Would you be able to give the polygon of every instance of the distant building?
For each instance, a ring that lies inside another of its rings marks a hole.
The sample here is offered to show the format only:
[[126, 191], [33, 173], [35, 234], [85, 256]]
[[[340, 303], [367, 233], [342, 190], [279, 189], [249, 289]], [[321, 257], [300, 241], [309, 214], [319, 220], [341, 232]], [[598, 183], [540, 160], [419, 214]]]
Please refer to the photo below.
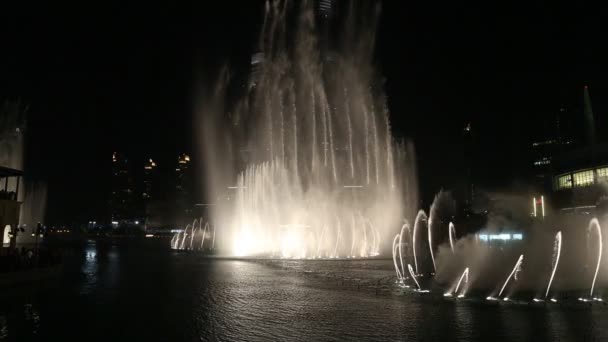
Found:
[[177, 163], [175, 170], [175, 197], [177, 208], [177, 218], [178, 222], [184, 220], [191, 220], [192, 212], [194, 204], [192, 195], [193, 185], [192, 170], [190, 165], [191, 161], [189, 155], [183, 153], [178, 156]]
[[157, 168], [157, 164], [150, 157], [146, 163], [145, 161], [144, 170], [144, 188], [142, 194], [142, 199], [147, 200], [153, 198], [154, 192], [158, 190], [154, 188], [155, 185], [158, 186], [158, 184], [154, 184], [158, 181]]
[[112, 177], [110, 202], [111, 222], [115, 225], [133, 223], [138, 220], [135, 216], [136, 209], [135, 188], [133, 177], [130, 171], [128, 159], [121, 153], [115, 151], [112, 155]]
[[[585, 126], [584, 146], [570, 148], [556, 156], [552, 165], [552, 191], [552, 205], [564, 213], [590, 213], [598, 210], [605, 211], [608, 200], [608, 142], [598, 142], [595, 126], [595, 117], [592, 109], [589, 88], [585, 85], [583, 97], [584, 106], [582, 114]], [[602, 208], [598, 208], [601, 204]]]
[[536, 192], [541, 193], [550, 193], [552, 185], [552, 178], [554, 158], [560, 154], [570, 146], [572, 145], [572, 140], [561, 132], [561, 119], [569, 113], [565, 107], [561, 107], [553, 120], [549, 122], [548, 127], [539, 134], [531, 144], [532, 165], [533, 183]]

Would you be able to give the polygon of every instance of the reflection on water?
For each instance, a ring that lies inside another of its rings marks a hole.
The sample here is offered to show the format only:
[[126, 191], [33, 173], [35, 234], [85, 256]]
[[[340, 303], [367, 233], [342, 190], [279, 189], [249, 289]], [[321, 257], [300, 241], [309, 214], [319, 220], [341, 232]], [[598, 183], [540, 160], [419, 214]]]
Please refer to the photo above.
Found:
[[79, 248], [66, 263], [59, 279], [16, 290], [0, 297], [0, 341], [27, 341], [72, 340], [83, 341], [133, 340], [144, 341], [237, 340], [258, 341], [279, 340], [302, 341], [321, 340], [502, 341], [607, 340], [608, 308], [601, 306], [560, 307], [556, 306], [490, 305], [479, 302], [448, 301], [427, 296], [397, 296], [377, 288], [388, 287], [387, 275], [392, 272], [390, 260], [370, 261], [319, 262], [301, 261], [258, 262], [234, 260], [216, 260], [166, 251], [163, 244], [157, 248], [149, 243], [118, 244], [107, 242], [91, 242]]

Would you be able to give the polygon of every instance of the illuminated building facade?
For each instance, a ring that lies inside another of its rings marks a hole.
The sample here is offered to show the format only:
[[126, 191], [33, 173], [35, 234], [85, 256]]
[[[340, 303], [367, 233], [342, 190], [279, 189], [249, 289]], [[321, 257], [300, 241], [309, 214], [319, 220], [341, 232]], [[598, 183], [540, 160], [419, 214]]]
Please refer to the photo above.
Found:
[[553, 192], [552, 205], [564, 213], [591, 213], [599, 209], [603, 211], [608, 209], [603, 199], [608, 195], [608, 142], [598, 142], [599, 138], [596, 134], [595, 125], [595, 116], [592, 110], [589, 88], [584, 86], [584, 101], [582, 117], [584, 121], [584, 139], [585, 145], [577, 148], [573, 148], [557, 156], [552, 164], [552, 188]]

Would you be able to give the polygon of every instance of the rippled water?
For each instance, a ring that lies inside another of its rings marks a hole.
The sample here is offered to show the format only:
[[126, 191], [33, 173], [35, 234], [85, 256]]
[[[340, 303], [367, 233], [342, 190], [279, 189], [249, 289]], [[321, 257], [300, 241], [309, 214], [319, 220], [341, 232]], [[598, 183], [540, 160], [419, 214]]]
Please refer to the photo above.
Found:
[[134, 242], [125, 244], [91, 243], [75, 250], [58, 279], [41, 283], [37, 286], [0, 291], [0, 341], [100, 341], [123, 340], [176, 341], [272, 341], [276, 340], [305, 341], [371, 340], [443, 341], [602, 341], [608, 339], [608, 307], [599, 306], [587, 307], [488, 305], [484, 303], [446, 301], [429, 297], [397, 296], [386, 290], [392, 266], [389, 260], [336, 262], [218, 260], [166, 251], [163, 244]]

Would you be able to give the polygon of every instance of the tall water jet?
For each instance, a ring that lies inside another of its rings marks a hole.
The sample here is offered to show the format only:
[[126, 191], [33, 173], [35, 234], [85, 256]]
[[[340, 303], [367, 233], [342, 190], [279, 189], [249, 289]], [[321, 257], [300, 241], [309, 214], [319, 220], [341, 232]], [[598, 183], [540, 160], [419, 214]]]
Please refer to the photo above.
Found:
[[545, 300], [548, 296], [550, 291], [554, 276], [556, 272], [559, 262], [561, 254], [562, 238], [562, 232], [558, 231], [555, 237], [554, 244], [552, 262], [552, 270], [548, 285], [546, 291], [545, 296]]
[[401, 234], [398, 234], [394, 237], [393, 242], [392, 253], [395, 270], [397, 275], [398, 281], [402, 281], [403, 277], [400, 269], [399, 268], [396, 257], [397, 255], [397, 250], [399, 247], [399, 242], [401, 239]]
[[498, 295], [499, 299], [507, 285], [512, 277], [518, 272], [523, 261], [524, 256], [522, 253], [518, 259], [513, 269], [505, 281]]
[[[456, 294], [458, 298], [463, 298], [465, 294], [466, 289], [464, 286], [468, 285], [469, 279], [469, 269], [470, 268], [466, 267], [459, 279], [455, 288], [453, 292], [448, 292], [443, 295], [446, 297], [451, 297]], [[459, 290], [463, 281], [464, 280], [463, 290], [462, 293], [459, 293]]]
[[407, 230], [407, 234], [408, 238], [410, 234], [410, 229], [407, 220], [406, 220], [403, 225], [401, 229], [400, 234], [398, 234], [399, 238], [399, 246], [398, 244], [399, 257], [401, 268], [401, 274], [405, 275], [405, 269], [403, 259], [403, 254], [402, 250], [403, 242], [403, 237]]
[[450, 244], [451, 252], [454, 253], [454, 247], [455, 235], [456, 235], [455, 231], [455, 227], [453, 223], [451, 222], [450, 221], [448, 227], [449, 233], [449, 240]]
[[434, 272], [436, 272], [436, 265], [434, 255], [432, 237], [432, 219], [429, 219], [427, 224], [428, 238], [429, 248]]
[[426, 220], [427, 218], [425, 213], [424, 210], [419, 210], [416, 217], [414, 224], [413, 234], [412, 241], [412, 247], [416, 274], [419, 274], [418, 266], [416, 249], [417, 243], [417, 234], [420, 223], [421, 222]]
[[598, 275], [602, 257], [603, 247], [601, 227], [597, 218], [593, 218], [589, 224], [588, 229], [589, 235], [594, 226], [597, 234], [598, 248], [598, 252], [596, 266], [589, 294], [590, 298], [593, 298], [593, 294], [596, 280]]
[[[406, 179], [408, 162], [415, 160], [392, 136], [386, 102], [382, 87], [382, 77], [374, 70], [373, 59], [379, 7], [370, 2], [362, 2], [342, 13], [348, 17], [341, 33], [319, 36], [313, 3], [271, 0], [266, 7], [264, 24], [252, 62], [253, 70], [248, 87], [233, 91], [236, 87], [224, 73], [215, 86], [201, 102], [197, 136], [202, 150], [205, 170], [207, 198], [217, 201], [211, 209], [211, 222], [222, 231], [217, 248], [231, 255], [299, 257], [305, 252], [310, 257], [354, 256], [376, 256], [382, 246], [388, 252], [394, 227], [398, 226], [409, 203], [404, 203], [405, 194], [416, 186]], [[350, 20], [360, 10], [363, 17]], [[342, 25], [328, 25], [327, 28], [337, 28]]]
[[408, 270], [418, 289], [418, 290], [422, 290], [421, 289], [419, 282], [417, 280], [412, 267], [411, 264], [408, 264]]
[[[464, 271], [459, 280], [455, 289], [454, 293], [458, 294], [460, 286], [464, 278], [464, 281], [465, 285], [468, 285], [469, 279], [469, 269], [467, 266]], [[464, 295], [464, 291], [465, 291], [463, 288], [463, 293], [458, 295], [460, 296], [459, 297]]]

